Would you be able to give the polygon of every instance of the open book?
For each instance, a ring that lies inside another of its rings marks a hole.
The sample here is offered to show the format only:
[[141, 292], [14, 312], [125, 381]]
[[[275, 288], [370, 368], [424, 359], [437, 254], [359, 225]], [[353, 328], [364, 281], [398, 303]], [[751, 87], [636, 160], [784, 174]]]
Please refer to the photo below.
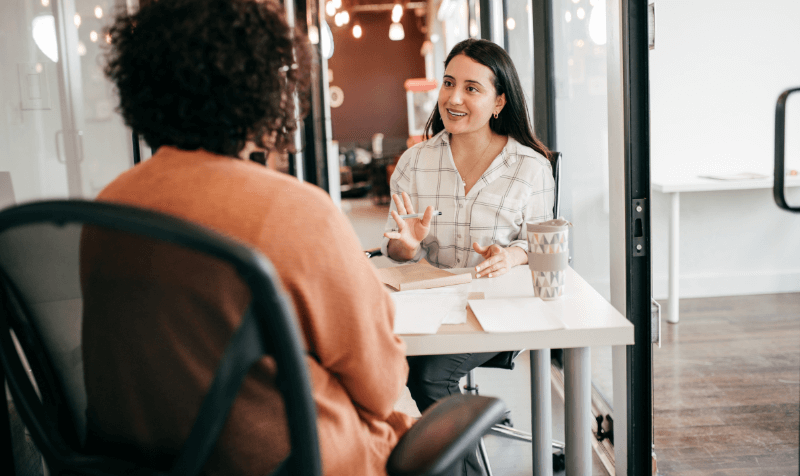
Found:
[[383, 283], [399, 291], [403, 291], [434, 288], [461, 284], [471, 282], [472, 278], [470, 273], [454, 274], [442, 269], [438, 269], [426, 262], [420, 262], [401, 266], [379, 269], [377, 270], [379, 277]]

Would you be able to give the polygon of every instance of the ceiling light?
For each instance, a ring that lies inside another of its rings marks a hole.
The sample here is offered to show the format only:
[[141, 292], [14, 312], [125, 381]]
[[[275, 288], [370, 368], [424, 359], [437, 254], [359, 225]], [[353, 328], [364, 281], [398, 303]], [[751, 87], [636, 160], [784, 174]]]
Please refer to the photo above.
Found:
[[337, 9], [341, 8], [342, 4], [341, 0], [332, 0], [332, 2], [335, 8]]
[[508, 18], [506, 22], [506, 26], [508, 30], [514, 30], [514, 29], [516, 25], [515, 20], [512, 18]]
[[345, 24], [349, 23], [350, 19], [349, 13], [347, 11], [343, 11], [342, 13], [341, 11], [343, 24]]
[[580, 19], [584, 19], [585, 15], [585, 10], [581, 7], [577, 9], [576, 16]]
[[567, 11], [565, 14], [565, 20], [567, 23], [571, 22], [572, 17], [571, 12]]
[[334, 16], [336, 13], [336, 8], [332, 0], [326, 3], [326, 5], [325, 10], [328, 16]]
[[315, 45], [319, 43], [320, 39], [319, 35], [319, 31], [317, 27], [314, 25], [312, 25], [308, 27], [308, 36], [310, 43]]
[[390, 25], [389, 34], [389, 38], [394, 41], [399, 41], [404, 39], [404, 30], [402, 24], [397, 22], [395, 22]]
[[94, 13], [95, 17], [99, 19], [103, 17], [103, 11], [101, 7], [100, 6], [96, 6], [94, 10]]
[[391, 18], [393, 23], [398, 23], [402, 17], [403, 13], [403, 6], [398, 3], [399, 4], [395, 4], [392, 10]]
[[360, 25], [357, 24], [353, 26], [352, 33], [355, 39], [361, 38], [362, 34], [362, 29]]

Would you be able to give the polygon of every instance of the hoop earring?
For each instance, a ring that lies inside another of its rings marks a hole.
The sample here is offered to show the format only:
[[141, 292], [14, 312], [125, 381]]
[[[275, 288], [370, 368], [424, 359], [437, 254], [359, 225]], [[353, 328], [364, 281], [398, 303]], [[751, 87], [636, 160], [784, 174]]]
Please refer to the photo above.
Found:
[[496, 111], [493, 116], [494, 116], [495, 119], [498, 119], [498, 114]]

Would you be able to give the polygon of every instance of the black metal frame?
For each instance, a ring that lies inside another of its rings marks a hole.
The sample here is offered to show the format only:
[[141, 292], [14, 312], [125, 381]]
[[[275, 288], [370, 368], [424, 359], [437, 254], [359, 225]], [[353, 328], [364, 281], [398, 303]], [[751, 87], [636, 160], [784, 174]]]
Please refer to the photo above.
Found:
[[[650, 169], [648, 47], [647, 0], [622, 0], [622, 41], [625, 161], [626, 249], [626, 316], [634, 324], [635, 345], [627, 347], [627, 406], [628, 410], [627, 429], [627, 470], [630, 475], [650, 474], [652, 470], [653, 401], [652, 396], [651, 277], [650, 228]], [[645, 253], [637, 253], [635, 246], [635, 235], [634, 200], [641, 204], [643, 209], [644, 247]]]
[[[296, 324], [293, 307], [286, 301], [272, 265], [259, 253], [228, 238], [186, 221], [145, 210], [105, 203], [75, 200], [40, 202], [11, 208], [0, 213], [0, 232], [23, 225], [48, 222], [60, 225], [71, 223], [89, 224], [160, 240], [194, 250], [230, 263], [254, 292], [251, 305], [231, 343], [226, 349], [211, 388], [204, 400], [197, 420], [174, 466], [172, 475], [194, 474], [201, 469], [206, 459], [198, 456], [209, 454], [226, 419], [229, 408], [252, 362], [262, 357], [267, 349], [282, 370], [280, 375], [289, 425], [292, 452], [286, 466], [290, 474], [320, 475], [321, 471], [315, 409], [302, 339]], [[8, 374], [8, 383], [25, 423], [41, 445], [41, 436], [53, 437], [53, 429], [47, 425], [34, 390], [4, 327], [1, 337], [3, 346], [12, 351], [0, 353], [3, 368]], [[67, 456], [68, 463], [101, 475], [110, 463], [114, 469], [130, 467], [130, 463], [106, 459], [102, 461], [75, 453]], [[40, 448], [43, 454], [64, 456], [65, 444]], [[243, 353], [237, 351], [245, 347], [250, 348]], [[224, 411], [209, 411], [223, 407]]]
[[773, 194], [776, 204], [781, 208], [793, 212], [800, 213], [800, 206], [796, 207], [792, 207], [786, 202], [784, 185], [785, 183], [785, 149], [786, 105], [789, 96], [793, 93], [800, 92], [800, 87], [786, 90], [779, 97], [776, 104], [775, 121], [775, 144], [774, 175]]
[[481, 39], [492, 41], [492, 14], [493, 14], [491, 5], [493, 0], [479, 0], [480, 12], [479, 20], [480, 22], [480, 35]]
[[552, 0], [532, 0], [533, 49], [534, 87], [533, 95], [534, 107], [533, 127], [537, 137], [541, 139], [550, 150], [557, 150], [556, 133], [555, 78], [553, 43], [553, 27]]

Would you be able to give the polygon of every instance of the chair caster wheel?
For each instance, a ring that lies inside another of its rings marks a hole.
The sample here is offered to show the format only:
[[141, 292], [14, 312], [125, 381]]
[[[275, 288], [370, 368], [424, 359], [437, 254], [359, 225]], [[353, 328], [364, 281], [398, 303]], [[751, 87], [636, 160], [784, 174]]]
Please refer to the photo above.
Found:
[[554, 454], [552, 455], [553, 461], [553, 468], [554, 472], [556, 472], [561, 471], [565, 469], [565, 456], [562, 452], [561, 454]]

